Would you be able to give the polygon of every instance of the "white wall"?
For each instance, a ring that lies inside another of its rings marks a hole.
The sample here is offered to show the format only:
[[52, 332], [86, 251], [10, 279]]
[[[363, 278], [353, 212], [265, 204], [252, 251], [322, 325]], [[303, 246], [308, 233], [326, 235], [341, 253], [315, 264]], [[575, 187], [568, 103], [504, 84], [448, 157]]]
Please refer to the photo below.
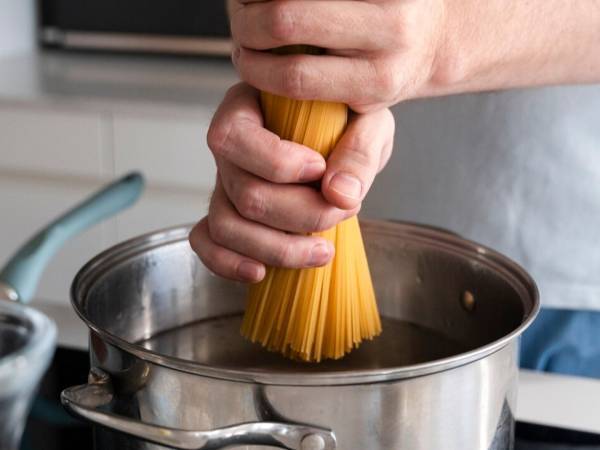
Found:
[[35, 46], [35, 0], [0, 0], [0, 58], [8, 55], [33, 49]]

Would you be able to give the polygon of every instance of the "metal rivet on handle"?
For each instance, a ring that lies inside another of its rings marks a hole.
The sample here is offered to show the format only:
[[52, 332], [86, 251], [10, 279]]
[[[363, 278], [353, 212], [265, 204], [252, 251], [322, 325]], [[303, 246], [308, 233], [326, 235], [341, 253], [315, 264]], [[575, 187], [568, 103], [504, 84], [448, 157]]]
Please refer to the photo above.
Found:
[[19, 296], [15, 289], [8, 285], [0, 281], [0, 300], [4, 300], [3, 299], [12, 301], [17, 302], [19, 301]]
[[467, 290], [463, 294], [461, 298], [461, 303], [464, 309], [468, 312], [474, 312], [474, 311], [476, 307], [476, 300], [472, 292], [471, 292]]
[[302, 439], [301, 444], [301, 450], [325, 450], [325, 441], [322, 436], [315, 434], [310, 434]]

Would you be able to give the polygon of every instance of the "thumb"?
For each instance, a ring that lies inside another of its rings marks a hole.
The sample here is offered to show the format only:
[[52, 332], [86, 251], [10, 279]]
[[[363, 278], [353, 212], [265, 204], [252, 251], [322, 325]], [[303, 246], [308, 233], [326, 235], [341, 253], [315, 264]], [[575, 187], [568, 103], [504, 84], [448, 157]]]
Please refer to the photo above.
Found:
[[327, 169], [322, 181], [322, 193], [328, 202], [341, 209], [352, 209], [358, 207], [368, 192], [377, 174], [388, 161], [392, 149], [395, 124], [393, 116], [387, 108], [376, 112], [352, 116], [345, 132], [327, 160]]

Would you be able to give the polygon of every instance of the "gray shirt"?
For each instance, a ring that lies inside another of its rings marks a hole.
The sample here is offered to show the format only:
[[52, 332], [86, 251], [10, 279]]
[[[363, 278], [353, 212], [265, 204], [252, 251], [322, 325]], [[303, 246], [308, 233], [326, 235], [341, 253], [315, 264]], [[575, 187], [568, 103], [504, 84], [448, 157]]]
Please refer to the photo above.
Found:
[[363, 208], [364, 215], [371, 217], [396, 218], [441, 226], [500, 251], [523, 265], [538, 282], [543, 306], [600, 309], [600, 86], [577, 87], [558, 87], [456, 96], [407, 102], [394, 108], [397, 125], [395, 149], [389, 165], [377, 180]]

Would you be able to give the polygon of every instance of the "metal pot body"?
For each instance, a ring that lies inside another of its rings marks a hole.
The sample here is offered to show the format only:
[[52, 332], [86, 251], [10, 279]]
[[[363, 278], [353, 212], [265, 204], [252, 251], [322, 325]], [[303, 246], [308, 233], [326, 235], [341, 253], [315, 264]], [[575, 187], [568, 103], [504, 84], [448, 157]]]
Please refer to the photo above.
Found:
[[[330, 428], [335, 432], [338, 450], [433, 450], [511, 450], [514, 436], [514, 412], [517, 390], [517, 342], [512, 342], [499, 351], [478, 361], [443, 372], [393, 382], [336, 386], [282, 386], [221, 380], [178, 371], [138, 360], [112, 345], [95, 344], [101, 355], [92, 348], [92, 363], [110, 374], [113, 380], [114, 398], [111, 409], [122, 416], [136, 418], [143, 422], [187, 430], [213, 430], [241, 423], [259, 422], [300, 423]], [[95, 431], [96, 449], [163, 449], [163, 447], [102, 428]], [[267, 449], [272, 447], [239, 445], [239, 449]]]
[[104, 427], [96, 431], [96, 449], [135, 449], [184, 448], [208, 449], [229, 448], [265, 449], [275, 447], [302, 450], [512, 450], [518, 369], [518, 337], [538, 311], [536, 286], [518, 266], [495, 252], [443, 232], [412, 225], [371, 222], [362, 226], [382, 316], [418, 325], [462, 343], [464, 347], [436, 354], [436, 346], [416, 332], [384, 335], [340, 361], [315, 366], [287, 362], [242, 341], [236, 333], [212, 328], [210, 334], [193, 327], [184, 332], [188, 324], [234, 319], [243, 308], [244, 288], [211, 276], [198, 262], [185, 241], [187, 229], [169, 230], [132, 241], [105, 252], [83, 268], [73, 285], [74, 307], [91, 328], [91, 362], [94, 369], [88, 385], [69, 389], [62, 396], [68, 409]]

